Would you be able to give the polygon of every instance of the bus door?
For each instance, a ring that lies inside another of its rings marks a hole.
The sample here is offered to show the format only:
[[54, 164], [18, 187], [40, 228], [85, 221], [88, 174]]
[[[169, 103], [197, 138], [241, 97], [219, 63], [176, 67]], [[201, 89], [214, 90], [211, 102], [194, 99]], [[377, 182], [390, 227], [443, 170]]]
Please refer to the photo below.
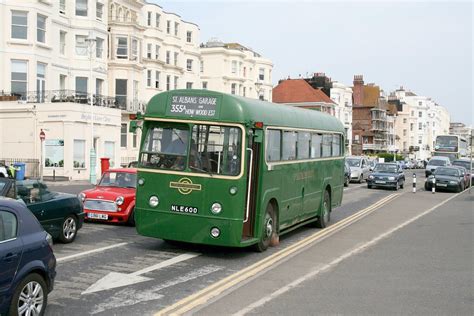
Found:
[[263, 130], [252, 130], [253, 137], [249, 137], [248, 145], [246, 149], [247, 168], [247, 172], [246, 176], [247, 180], [247, 188], [246, 207], [244, 217], [243, 233], [242, 235], [243, 239], [253, 237], [254, 235], [254, 229], [256, 213], [257, 192], [259, 177], [260, 159], [263, 135]]

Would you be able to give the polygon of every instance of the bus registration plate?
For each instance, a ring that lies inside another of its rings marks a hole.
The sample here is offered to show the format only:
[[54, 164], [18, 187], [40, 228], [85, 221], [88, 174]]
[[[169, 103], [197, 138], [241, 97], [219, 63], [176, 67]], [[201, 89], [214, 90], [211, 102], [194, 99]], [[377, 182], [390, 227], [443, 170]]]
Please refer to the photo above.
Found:
[[197, 214], [198, 212], [198, 208], [196, 207], [189, 206], [175, 205], [171, 205], [171, 211], [182, 213]]

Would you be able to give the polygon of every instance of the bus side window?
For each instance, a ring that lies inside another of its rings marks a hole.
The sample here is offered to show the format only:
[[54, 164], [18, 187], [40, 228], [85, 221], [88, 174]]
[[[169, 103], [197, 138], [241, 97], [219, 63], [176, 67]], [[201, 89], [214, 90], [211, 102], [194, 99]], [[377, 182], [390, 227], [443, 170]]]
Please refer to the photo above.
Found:
[[275, 161], [279, 161], [281, 158], [281, 131], [279, 130], [274, 130], [268, 129], [267, 132], [267, 142], [266, 151], [267, 161], [271, 162]]
[[284, 131], [283, 134], [282, 161], [292, 160], [296, 160], [296, 147], [297, 133], [293, 131]]
[[321, 156], [322, 139], [322, 135], [320, 134], [313, 133], [311, 136], [311, 150], [310, 157], [313, 158], [320, 158]]

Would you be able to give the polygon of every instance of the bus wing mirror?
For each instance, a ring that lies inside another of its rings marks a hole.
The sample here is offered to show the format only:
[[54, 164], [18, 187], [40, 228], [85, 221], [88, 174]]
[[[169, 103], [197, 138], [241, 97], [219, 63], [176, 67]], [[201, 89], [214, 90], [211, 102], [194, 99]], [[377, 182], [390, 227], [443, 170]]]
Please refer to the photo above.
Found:
[[261, 130], [255, 130], [254, 133], [254, 142], [258, 143], [262, 143], [263, 141], [263, 132], [265, 131]]
[[131, 133], [135, 133], [138, 128], [140, 128], [142, 127], [138, 125], [138, 121], [134, 120], [132, 120], [131, 122], [130, 120], [129, 131]]

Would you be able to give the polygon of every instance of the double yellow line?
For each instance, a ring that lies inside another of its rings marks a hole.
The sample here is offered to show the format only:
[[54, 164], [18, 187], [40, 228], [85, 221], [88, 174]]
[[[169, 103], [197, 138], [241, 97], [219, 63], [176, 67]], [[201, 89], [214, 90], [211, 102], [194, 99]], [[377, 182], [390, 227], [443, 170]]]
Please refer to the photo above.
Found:
[[314, 242], [322, 240], [332, 234], [346, 227], [373, 212], [383, 205], [398, 197], [401, 193], [394, 193], [378, 201], [374, 204], [328, 227], [313, 234], [298, 242], [259, 261], [244, 269], [239, 271], [192, 295], [187, 297], [164, 309], [156, 313], [155, 316], [168, 315], [181, 315], [207, 302], [218, 295], [232, 287], [254, 276], [258, 273], [270, 267], [296, 253]]

